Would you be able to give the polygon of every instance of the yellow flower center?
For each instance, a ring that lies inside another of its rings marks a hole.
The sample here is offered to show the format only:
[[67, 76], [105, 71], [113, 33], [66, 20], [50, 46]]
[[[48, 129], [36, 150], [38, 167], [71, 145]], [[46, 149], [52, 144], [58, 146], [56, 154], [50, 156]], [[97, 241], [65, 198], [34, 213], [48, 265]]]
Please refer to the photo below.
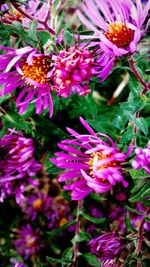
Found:
[[36, 57], [32, 60], [32, 64], [30, 66], [27, 62], [23, 65], [22, 70], [24, 74], [22, 77], [22, 79], [29, 78], [33, 80], [38, 83], [42, 84], [46, 84], [47, 80], [47, 74], [50, 69], [50, 62], [46, 56], [44, 57]]
[[110, 161], [99, 166], [96, 166], [97, 162], [98, 162], [104, 159], [111, 157], [111, 154], [109, 154], [103, 155], [101, 151], [97, 152], [95, 152], [90, 155], [90, 158], [88, 162], [87, 163], [89, 166], [89, 174], [94, 178], [92, 179], [97, 180], [101, 182], [104, 182], [105, 180], [99, 177], [95, 177], [95, 173], [98, 171], [108, 167], [113, 167], [118, 165], [118, 162], [114, 160], [112, 161]]
[[68, 223], [67, 217], [66, 219], [65, 217], [61, 219], [59, 223], [59, 227], [63, 226], [64, 224]]
[[43, 203], [42, 199], [38, 198], [40, 199], [35, 199], [37, 200], [33, 201], [32, 205], [35, 210], [37, 210], [41, 208]]
[[116, 45], [120, 48], [124, 48], [128, 46], [132, 40], [133, 38], [133, 30], [129, 29], [126, 25], [125, 23], [122, 23], [118, 21], [114, 22], [116, 23], [111, 23], [109, 24], [107, 32], [106, 31], [105, 35], [112, 43]]

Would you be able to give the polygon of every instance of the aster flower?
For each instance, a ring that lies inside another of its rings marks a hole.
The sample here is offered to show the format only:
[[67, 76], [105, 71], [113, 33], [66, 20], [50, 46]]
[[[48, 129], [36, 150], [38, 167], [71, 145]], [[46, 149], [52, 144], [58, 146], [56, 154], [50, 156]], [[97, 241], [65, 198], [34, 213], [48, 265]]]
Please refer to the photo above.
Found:
[[42, 2], [39, 0], [29, 0], [27, 5], [18, 5], [18, 3], [13, 2], [11, 7], [9, 10], [7, 4], [7, 13], [1, 18], [1, 22], [5, 23], [6, 24], [11, 24], [13, 20], [14, 21], [18, 21], [22, 24], [24, 28], [29, 28], [32, 21], [35, 20], [38, 22], [37, 30], [45, 29], [49, 31], [51, 34], [55, 35], [55, 30], [54, 32], [53, 27], [55, 27], [55, 20], [54, 15], [53, 17], [51, 13], [52, 5], [52, 1], [47, 2], [47, 1]]
[[0, 75], [0, 85], [4, 85], [2, 90], [0, 92], [0, 96], [10, 93], [14, 90], [18, 88], [19, 92], [16, 101], [16, 105], [19, 109], [20, 114], [24, 113], [30, 101], [36, 102], [36, 113], [41, 114], [43, 110], [50, 106], [50, 118], [53, 113], [53, 104], [50, 92], [50, 84], [48, 80], [51, 75], [51, 57], [43, 54], [39, 54], [37, 50], [33, 48], [28, 46], [28, 47], [21, 48], [16, 50], [12, 48], [0, 47], [0, 49], [6, 51], [6, 53], [0, 56], [0, 71], [2, 72]]
[[[67, 170], [62, 174], [61, 174], [58, 180], [59, 182], [70, 181], [71, 183], [64, 186], [64, 189], [68, 190], [72, 190], [72, 199], [77, 200], [82, 199], [91, 192], [94, 191], [97, 193], [103, 193], [108, 191], [119, 182], [121, 182], [125, 188], [129, 185], [124, 179], [121, 170], [121, 163], [123, 163], [131, 150], [130, 148], [126, 154], [125, 154], [117, 150], [116, 146], [112, 139], [108, 136], [102, 133], [96, 134], [83, 118], [80, 118], [80, 120], [83, 125], [90, 134], [80, 134], [73, 130], [67, 127], [67, 129], [75, 139], [69, 140], [65, 140], [58, 144], [59, 148], [60, 148], [65, 152], [59, 152], [55, 153], [56, 158], [50, 160], [58, 167]], [[104, 138], [108, 141], [105, 141], [101, 138]]]
[[121, 266], [120, 263], [113, 262], [115, 261], [113, 260], [107, 260], [103, 262], [102, 263], [101, 267], [120, 267]]
[[150, 174], [150, 140], [147, 145], [147, 148], [142, 149], [142, 148], [137, 147], [134, 151], [136, 155], [136, 156], [135, 160], [131, 163], [133, 168], [137, 170], [142, 169], [140, 168], [144, 168], [147, 173]]
[[55, 62], [54, 65], [54, 83], [53, 90], [56, 90], [57, 94], [62, 97], [67, 97], [73, 92], [77, 92], [80, 96], [88, 94], [91, 91], [89, 87], [89, 83], [92, 76], [96, 71], [94, 68], [94, 60], [91, 54], [87, 48], [81, 48], [77, 47], [73, 46], [75, 47], [70, 47], [67, 51], [65, 50], [60, 51], [58, 55], [54, 57]]
[[50, 219], [52, 215], [52, 200], [54, 200], [50, 197], [49, 197], [47, 193], [38, 191], [37, 193], [30, 195], [24, 199], [24, 204], [23, 202], [22, 208], [23, 212], [33, 221], [35, 220], [40, 213], [44, 214], [46, 217]]
[[12, 258], [10, 259], [11, 267], [27, 267], [27, 265], [22, 262], [21, 262], [14, 258]]
[[106, 233], [94, 239], [93, 239], [88, 243], [91, 249], [91, 253], [97, 256], [97, 259], [101, 261], [111, 260], [115, 258], [115, 257], [119, 257], [123, 249], [123, 243], [120, 236], [115, 233], [108, 232], [110, 233]]
[[[99, 44], [99, 51], [100, 55], [98, 61], [100, 69], [99, 75], [102, 79], [102, 81], [106, 79], [113, 65], [115, 58], [125, 55], [133, 53], [136, 51], [137, 45], [146, 30], [147, 26], [144, 27], [144, 23], [146, 19], [148, 12], [150, 8], [150, 0], [143, 8], [142, 5], [141, 0], [136, 0], [136, 3], [130, 0], [106, 0], [108, 1], [100, 0], [85, 0], [82, 6], [83, 12], [79, 11], [78, 12], [79, 17], [81, 20], [88, 28], [94, 32], [94, 35], [83, 36], [83, 39], [88, 39], [93, 40], [93, 45]], [[94, 41], [94, 39], [99, 39], [98, 41]]]
[[20, 255], [24, 257], [24, 259], [27, 259], [32, 256], [36, 256], [37, 254], [43, 246], [43, 244], [41, 244], [40, 237], [40, 230], [38, 229], [33, 230], [29, 223], [28, 224], [24, 226], [23, 225], [21, 229], [17, 229], [16, 231], [17, 233], [16, 240], [13, 241], [15, 247], [19, 254]]
[[25, 189], [26, 182], [32, 185], [37, 185], [36, 180], [29, 178], [35, 175], [40, 168], [40, 164], [35, 161], [34, 155], [34, 151], [33, 140], [30, 138], [25, 138], [22, 134], [11, 129], [9, 129], [9, 134], [3, 136], [0, 140], [0, 148], [1, 152], [0, 163], [0, 200], [2, 203], [6, 196], [10, 196], [10, 195], [14, 194], [16, 199], [17, 203], [20, 204], [23, 197], [22, 193]]

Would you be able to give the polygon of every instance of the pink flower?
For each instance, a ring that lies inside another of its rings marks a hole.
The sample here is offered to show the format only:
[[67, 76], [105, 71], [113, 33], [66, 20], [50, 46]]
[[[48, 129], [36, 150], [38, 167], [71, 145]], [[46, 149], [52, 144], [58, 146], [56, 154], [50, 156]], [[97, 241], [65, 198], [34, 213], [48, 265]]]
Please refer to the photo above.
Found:
[[116, 257], [120, 256], [121, 253], [123, 249], [123, 243], [120, 236], [115, 233], [113, 233], [109, 232], [111, 233], [106, 233], [90, 241], [89, 244], [91, 248], [91, 253], [95, 254], [97, 256], [98, 260], [102, 261], [111, 260], [115, 258]]
[[0, 85], [3, 85], [3, 89], [0, 92], [0, 96], [10, 93], [14, 90], [19, 87], [19, 91], [18, 96], [16, 100], [16, 105], [19, 109], [20, 114], [24, 113], [29, 103], [36, 102], [36, 113], [39, 114], [49, 106], [50, 108], [50, 118], [53, 113], [53, 105], [52, 98], [50, 92], [50, 84], [48, 80], [51, 76], [51, 57], [43, 54], [39, 54], [37, 50], [33, 48], [28, 46], [28, 47], [21, 48], [16, 50], [12, 48], [0, 47], [0, 49], [6, 51], [6, 53], [0, 56], [0, 72], [1, 70], [0, 79]]
[[[106, 79], [113, 65], [114, 61], [117, 56], [120, 57], [127, 54], [134, 53], [137, 47], [138, 42], [139, 42], [147, 28], [147, 26], [143, 27], [145, 21], [150, 7], [150, 0], [143, 8], [142, 5], [141, 0], [137, 0], [136, 4], [129, 0], [123, 1], [125, 0], [85, 0], [82, 6], [83, 12], [79, 11], [78, 10], [78, 14], [81, 20], [88, 28], [94, 32], [94, 35], [83, 36], [80, 38], [85, 39], [90, 39], [92, 42], [90, 46], [98, 44], [99, 46], [99, 51], [100, 55], [98, 61], [100, 69], [99, 75], [102, 79], [102, 81]], [[96, 38], [99, 41], [95, 41]]]
[[[108, 136], [102, 133], [96, 134], [83, 118], [80, 118], [80, 120], [83, 125], [90, 134], [80, 134], [72, 129], [68, 128], [69, 133], [74, 137], [70, 140], [65, 140], [58, 144], [59, 148], [60, 148], [64, 151], [55, 153], [56, 158], [50, 159], [58, 168], [66, 169], [64, 173], [60, 175], [58, 182], [62, 182], [67, 181], [67, 185], [64, 186], [64, 189], [68, 190], [72, 190], [72, 199], [77, 200], [82, 199], [91, 192], [94, 191], [97, 193], [103, 193], [108, 191], [119, 182], [121, 182], [125, 188], [129, 184], [124, 180], [123, 175], [121, 169], [121, 163], [125, 162], [126, 158], [131, 151], [131, 149], [125, 154], [117, 150], [116, 146], [112, 139]], [[102, 140], [106, 139], [107, 141]], [[70, 184], [68, 183], [70, 180]]]
[[11, 129], [9, 129], [9, 133], [1, 138], [0, 143], [0, 155], [1, 153], [0, 162], [0, 200], [2, 203], [6, 196], [15, 195], [16, 201], [20, 205], [22, 202], [23, 197], [22, 193], [24, 192], [26, 184], [37, 185], [36, 180], [29, 178], [35, 175], [40, 170], [41, 164], [37, 163], [34, 157], [34, 151], [33, 140], [30, 138], [25, 138], [22, 134]]
[[68, 50], [64, 50], [60, 51], [58, 55], [53, 57], [55, 61], [54, 66], [54, 83], [53, 90], [55, 90], [59, 96], [64, 97], [64, 98], [69, 96], [72, 92], [77, 92], [80, 96], [88, 94], [91, 91], [89, 87], [89, 83], [92, 76], [96, 71], [94, 68], [94, 60], [91, 54], [87, 48], [70, 47]]
[[142, 149], [142, 148], [137, 147], [134, 152], [135, 152], [136, 156], [135, 160], [132, 162], [132, 166], [134, 169], [138, 170], [142, 168], [144, 168], [147, 173], [150, 174], [150, 140], [147, 145], [147, 148]]
[[16, 230], [17, 234], [17, 238], [18, 239], [14, 240], [14, 244], [19, 254], [20, 255], [24, 257], [24, 259], [28, 259], [29, 257], [34, 256], [38, 253], [43, 246], [43, 244], [41, 244], [40, 237], [40, 230], [38, 229], [33, 230], [29, 223], [20, 229], [18, 229]]

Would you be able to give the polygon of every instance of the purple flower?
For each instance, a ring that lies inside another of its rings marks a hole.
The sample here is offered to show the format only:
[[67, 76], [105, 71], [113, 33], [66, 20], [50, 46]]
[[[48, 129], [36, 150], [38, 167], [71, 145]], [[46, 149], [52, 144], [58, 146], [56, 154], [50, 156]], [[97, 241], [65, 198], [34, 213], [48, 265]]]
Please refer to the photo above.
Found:
[[33, 230], [31, 226], [28, 224], [19, 229], [16, 230], [17, 234], [17, 239], [13, 242], [15, 247], [19, 254], [20, 255], [24, 257], [24, 259], [27, 259], [32, 256], [36, 256], [36, 255], [40, 250], [43, 246], [43, 244], [41, 244], [40, 237], [40, 230], [38, 229]]
[[43, 214], [48, 218], [51, 219], [52, 213], [52, 198], [48, 196], [47, 192], [42, 192], [38, 191], [38, 192], [29, 196], [24, 199], [24, 202], [22, 208], [23, 211], [33, 222], [41, 212]]
[[[61, 182], [67, 181], [67, 184], [63, 188], [67, 190], [72, 190], [72, 199], [77, 200], [82, 199], [91, 192], [94, 191], [97, 193], [103, 193], [108, 191], [119, 182], [121, 182], [125, 188], [129, 185], [124, 179], [121, 170], [121, 163], [123, 163], [130, 152], [130, 150], [125, 154], [117, 150], [116, 146], [112, 139], [108, 136], [102, 133], [96, 134], [83, 118], [80, 118], [80, 120], [83, 125], [90, 134], [80, 134], [73, 130], [74, 129], [67, 128], [69, 132], [73, 136], [73, 140], [65, 140], [57, 145], [65, 152], [59, 152], [55, 153], [56, 157], [55, 159], [49, 159], [58, 167], [67, 170], [62, 174], [61, 174], [58, 181]], [[102, 140], [105, 138], [107, 141]], [[68, 182], [70, 179], [70, 185]]]
[[10, 259], [11, 267], [27, 267], [27, 265], [26, 265], [22, 262], [20, 262], [16, 259], [14, 258], [12, 258]]
[[150, 174], [150, 141], [149, 141], [147, 146], [148, 147], [144, 149], [137, 147], [135, 150], [136, 157], [135, 159], [132, 163], [132, 167], [137, 170], [142, 169], [140, 168], [144, 168], [146, 172]]
[[110, 233], [106, 233], [96, 238], [91, 240], [89, 243], [91, 249], [91, 253], [97, 256], [98, 260], [102, 261], [114, 259], [116, 257], [120, 256], [121, 253], [123, 249], [123, 243], [120, 236], [114, 233], [108, 232]]
[[11, 24], [13, 20], [14, 21], [19, 21], [25, 28], [29, 28], [32, 20], [34, 20], [33, 19], [38, 21], [38, 25], [37, 28], [38, 30], [45, 29], [45, 28], [43, 24], [39, 22], [44, 22], [46, 19], [46, 21], [45, 25], [47, 22], [49, 26], [54, 25], [54, 18], [51, 14], [51, 8], [52, 8], [49, 3], [43, 2], [41, 5], [41, 1], [37, 0], [29, 0], [27, 5], [19, 5], [15, 4], [16, 8], [15, 9], [14, 5], [9, 8], [8, 10], [8, 5], [2, 5], [1, 10], [3, 11], [7, 11], [7, 12], [1, 19], [2, 22], [6, 24]]
[[72, 92], [77, 92], [80, 96], [88, 94], [91, 91], [89, 87], [89, 82], [92, 76], [96, 71], [94, 68], [94, 60], [91, 54], [88, 50], [87, 48], [82, 48], [72, 47], [67, 50], [68, 51], [64, 50], [60, 51], [58, 55], [54, 57], [55, 62], [54, 65], [54, 83], [53, 90], [55, 90], [59, 96], [64, 97], [64, 98], [69, 96]]
[[121, 263], [117, 263], [116, 260], [114, 263], [114, 260], [107, 260], [103, 262], [102, 263], [101, 267], [120, 267], [121, 265]]
[[[141, 0], [137, 0], [135, 5], [132, 0], [106, 0], [85, 0], [82, 5], [82, 9], [84, 14], [78, 10], [78, 14], [81, 20], [88, 28], [94, 32], [94, 35], [83, 36], [80, 38], [93, 40], [90, 46], [98, 44], [99, 46], [99, 51], [100, 55], [98, 61], [100, 69], [99, 75], [102, 79], [102, 81], [106, 79], [113, 65], [116, 56], [122, 57], [121, 56], [135, 52], [138, 43], [146, 30], [148, 25], [143, 29], [143, 25], [146, 19], [148, 12], [150, 8], [150, 0], [143, 8], [142, 5]], [[93, 39], [100, 39], [96, 41]]]
[[0, 84], [4, 85], [2, 90], [0, 92], [0, 96], [10, 93], [14, 90], [19, 87], [18, 92], [18, 96], [16, 100], [16, 105], [19, 109], [20, 114], [24, 113], [29, 103], [36, 102], [36, 113], [39, 114], [49, 106], [50, 106], [50, 118], [53, 113], [53, 105], [52, 98], [50, 92], [50, 84], [48, 80], [51, 75], [51, 57], [43, 54], [39, 54], [37, 50], [33, 48], [28, 46], [28, 47], [21, 48], [16, 50], [12, 48], [0, 47], [0, 49], [6, 51], [6, 53], [0, 56], [0, 71], [2, 72], [0, 75]]
[[37, 182], [29, 177], [33, 176], [40, 170], [41, 165], [35, 161], [34, 154], [34, 149], [33, 142], [31, 138], [25, 138], [22, 134], [11, 129], [9, 129], [9, 133], [1, 138], [0, 143], [1, 156], [0, 159], [0, 201], [3, 202], [4, 198], [12, 194], [15, 194], [16, 200], [19, 205], [23, 197], [22, 193], [25, 189], [26, 182], [33, 185], [37, 185]]

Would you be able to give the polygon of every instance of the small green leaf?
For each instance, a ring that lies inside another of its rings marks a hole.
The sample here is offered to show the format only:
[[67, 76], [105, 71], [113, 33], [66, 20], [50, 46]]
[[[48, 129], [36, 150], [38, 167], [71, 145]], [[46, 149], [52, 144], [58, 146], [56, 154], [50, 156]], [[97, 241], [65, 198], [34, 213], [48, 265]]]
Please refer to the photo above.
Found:
[[74, 225], [76, 222], [76, 220], [73, 221], [68, 223], [67, 223], [58, 228], [54, 230], [50, 231], [47, 232], [51, 239], [52, 238], [56, 238], [61, 232], [63, 230], [69, 227], [70, 226]]
[[47, 261], [50, 263], [55, 263], [68, 264], [73, 262], [69, 260], [59, 259], [54, 258], [47, 256], [46, 257]]
[[144, 185], [137, 194], [129, 199], [130, 202], [132, 203], [137, 202], [142, 200], [150, 195], [150, 182], [146, 182]]
[[63, 252], [62, 257], [62, 259], [65, 261], [67, 261], [70, 260], [68, 261], [72, 260], [73, 256], [73, 249], [74, 248], [70, 247], [68, 248]]
[[96, 224], [100, 224], [105, 222], [106, 218], [100, 218], [92, 217], [84, 212], [83, 211], [83, 215], [85, 219]]
[[83, 253], [81, 257], [84, 257], [89, 265], [96, 267], [100, 267], [101, 265], [101, 263], [97, 260], [96, 256], [89, 253], [84, 253], [84, 255]]
[[30, 24], [30, 25], [28, 33], [29, 38], [32, 38], [32, 40], [37, 41], [38, 41], [36, 27], [37, 29], [38, 24], [37, 21], [33, 20]]
[[74, 40], [71, 33], [67, 30], [65, 30], [63, 34], [64, 39], [67, 43], [69, 45], [73, 45], [74, 44]]
[[130, 219], [129, 213], [127, 213], [126, 217], [125, 215], [125, 220], [126, 228], [132, 232], [137, 232], [137, 231], [132, 225]]
[[83, 242], [84, 241], [88, 242], [91, 238], [91, 235], [85, 232], [80, 232], [79, 235], [75, 235], [75, 236], [71, 241], [73, 245], [78, 242]]
[[[149, 177], [149, 175], [142, 169], [137, 170], [133, 169], [130, 169], [129, 172], [133, 179], [134, 180], [141, 180]], [[133, 193], [138, 190], [132, 189], [132, 191], [131, 192]]]

